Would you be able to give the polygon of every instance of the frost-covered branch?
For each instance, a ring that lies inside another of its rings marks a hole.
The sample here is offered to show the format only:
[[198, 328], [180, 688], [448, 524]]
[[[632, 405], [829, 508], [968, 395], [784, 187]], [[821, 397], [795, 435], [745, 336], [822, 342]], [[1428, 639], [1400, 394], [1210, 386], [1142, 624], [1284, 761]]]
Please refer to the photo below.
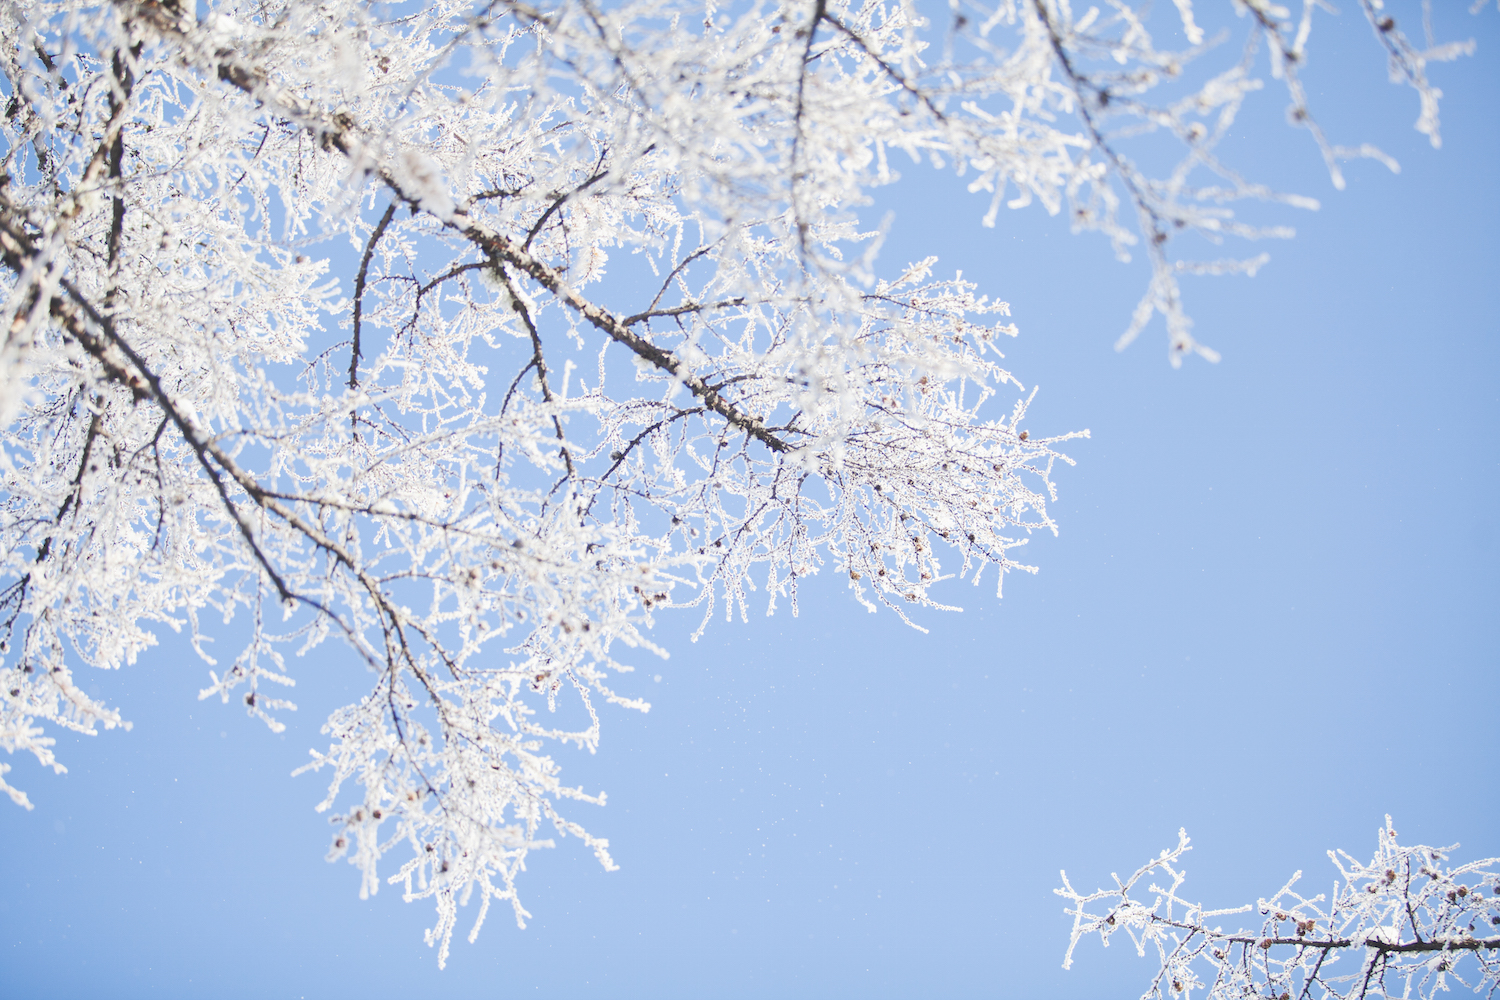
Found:
[[[1199, 994], [1211, 1000], [1251, 997], [1354, 1000], [1370, 997], [1432, 997], [1460, 986], [1489, 997], [1500, 989], [1500, 857], [1451, 866], [1446, 863], [1454, 847], [1400, 846], [1388, 816], [1373, 859], [1367, 864], [1342, 851], [1327, 852], [1340, 874], [1329, 893], [1304, 898], [1296, 889], [1299, 871], [1275, 895], [1238, 908], [1209, 910], [1179, 894], [1186, 876], [1179, 862], [1190, 847], [1184, 832], [1175, 848], [1165, 851], [1112, 888], [1082, 894], [1062, 875], [1063, 887], [1054, 891], [1069, 901], [1073, 927], [1064, 967], [1070, 967], [1078, 942], [1097, 933], [1106, 947], [1112, 935], [1123, 929], [1143, 958], [1151, 948], [1161, 965], [1142, 997], [1174, 1000]], [[1216, 919], [1254, 911], [1263, 917], [1260, 931], [1226, 930]]]

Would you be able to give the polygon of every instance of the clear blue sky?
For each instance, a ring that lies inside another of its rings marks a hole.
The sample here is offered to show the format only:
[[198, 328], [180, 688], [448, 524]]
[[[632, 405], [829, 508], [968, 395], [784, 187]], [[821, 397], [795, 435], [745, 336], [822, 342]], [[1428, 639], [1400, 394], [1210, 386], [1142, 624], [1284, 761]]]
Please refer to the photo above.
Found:
[[1444, 90], [1444, 149], [1435, 153], [1413, 129], [1416, 97], [1385, 82], [1383, 61], [1350, 3], [1341, 29], [1324, 32], [1308, 77], [1316, 106], [1337, 140], [1376, 142], [1403, 163], [1399, 178], [1370, 163], [1351, 166], [1347, 192], [1333, 192], [1306, 137], [1280, 126], [1282, 99], [1269, 93], [1244, 115], [1238, 161], [1271, 182], [1324, 200], [1256, 279], [1198, 279], [1187, 286], [1199, 336], [1225, 359], [1169, 369], [1159, 324], [1122, 356], [1110, 349], [1145, 281], [1144, 265], [1115, 265], [1106, 245], [1033, 208], [980, 227], [985, 204], [953, 180], [910, 169], [884, 259], [892, 267], [932, 252], [1011, 303], [1022, 334], [1009, 353], [1019, 378], [1042, 386], [1030, 423], [1038, 432], [1091, 429], [1060, 478], [1060, 538], [1036, 537], [1028, 553], [1041, 575], [1012, 577], [1002, 603], [988, 589], [952, 588], [963, 614], [925, 616], [926, 636], [859, 608], [831, 574], [803, 591], [802, 613], [715, 627], [693, 646], [688, 616], [660, 625], [671, 660], [643, 663], [652, 713], [610, 712], [599, 757], [560, 751], [567, 781], [608, 790], [608, 807], [574, 809], [623, 866], [605, 875], [575, 840], [538, 855], [521, 888], [535, 921], [523, 932], [495, 913], [475, 946], [456, 940], [447, 972], [420, 940], [432, 910], [402, 903], [395, 886], [362, 904], [355, 870], [326, 862], [319, 777], [293, 778], [328, 709], [359, 692], [364, 674], [332, 645], [294, 666], [301, 709], [278, 737], [234, 707], [195, 701], [207, 669], [171, 636], [140, 664], [93, 681], [135, 721], [135, 731], [59, 741], [70, 774], [54, 779], [18, 757], [13, 778], [38, 804], [30, 814], [0, 803], [0, 995], [19, 997], [392, 997], [413, 991], [459, 997], [1137, 997], [1154, 968], [1126, 947], [1085, 947], [1073, 972], [1059, 969], [1069, 927], [1053, 889], [1059, 867], [1090, 888], [1170, 844], [1180, 825], [1194, 838], [1187, 893], [1223, 906], [1255, 900], [1300, 867], [1315, 886], [1332, 881], [1326, 848], [1366, 853], [1386, 811], [1406, 840], [1462, 844], [1458, 858], [1500, 854], [1500, 569], [1500, 338], [1500, 185], [1500, 16], [1438, 12], [1480, 46], [1476, 58], [1434, 70]]

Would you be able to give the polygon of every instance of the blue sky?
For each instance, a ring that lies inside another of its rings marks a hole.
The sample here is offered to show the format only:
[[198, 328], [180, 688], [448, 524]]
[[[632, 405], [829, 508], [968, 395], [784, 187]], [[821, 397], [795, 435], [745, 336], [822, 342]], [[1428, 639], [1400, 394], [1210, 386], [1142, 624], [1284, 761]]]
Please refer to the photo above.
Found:
[[318, 776], [293, 777], [328, 710], [359, 693], [363, 672], [330, 645], [294, 666], [300, 709], [278, 737], [234, 707], [195, 701], [207, 669], [171, 636], [138, 665], [96, 679], [136, 729], [58, 742], [70, 774], [52, 778], [18, 757], [12, 777], [38, 808], [0, 810], [8, 861], [0, 894], [0, 994], [36, 997], [388, 997], [414, 990], [454, 996], [639, 997], [1137, 997], [1154, 968], [1124, 947], [1084, 947], [1072, 972], [1060, 970], [1069, 924], [1052, 890], [1060, 867], [1088, 887], [1170, 845], [1180, 825], [1194, 838], [1186, 892], [1221, 906], [1253, 901], [1300, 868], [1315, 886], [1333, 878], [1324, 850], [1373, 851], [1376, 825], [1390, 811], [1404, 840], [1461, 844], [1458, 859], [1500, 854], [1500, 674], [1498, 309], [1500, 18], [1444, 11], [1454, 33], [1478, 38], [1478, 56], [1433, 72], [1446, 93], [1441, 152], [1412, 130], [1416, 97], [1385, 82], [1383, 63], [1352, 3], [1308, 70], [1309, 91], [1336, 140], [1376, 142], [1402, 162], [1399, 178], [1370, 162], [1350, 166], [1348, 191], [1333, 192], [1308, 138], [1281, 125], [1282, 99], [1269, 93], [1243, 115], [1237, 162], [1267, 180], [1323, 200], [1255, 279], [1199, 279], [1186, 286], [1198, 336], [1225, 359], [1170, 369], [1159, 322], [1123, 355], [1110, 349], [1146, 281], [1144, 264], [1116, 265], [1106, 244], [1032, 208], [982, 229], [983, 200], [920, 168], [877, 209], [897, 212], [883, 259], [892, 266], [933, 253], [1011, 304], [1022, 334], [1008, 352], [1018, 378], [1042, 386], [1029, 423], [1038, 432], [1091, 429], [1060, 478], [1059, 538], [1036, 537], [1027, 554], [1042, 572], [1009, 579], [1004, 600], [955, 582], [949, 597], [964, 613], [925, 616], [926, 636], [857, 606], [832, 573], [802, 591], [802, 613], [715, 626], [693, 646], [689, 614], [658, 626], [672, 659], [643, 663], [652, 713], [610, 712], [599, 756], [560, 751], [567, 780], [609, 792], [608, 807], [573, 811], [605, 837], [622, 870], [605, 875], [576, 840], [538, 856], [520, 885], [534, 920], [525, 932], [492, 918], [475, 946], [458, 940], [446, 972], [420, 940], [432, 911], [401, 903], [396, 886], [360, 903], [355, 870], [326, 862]]

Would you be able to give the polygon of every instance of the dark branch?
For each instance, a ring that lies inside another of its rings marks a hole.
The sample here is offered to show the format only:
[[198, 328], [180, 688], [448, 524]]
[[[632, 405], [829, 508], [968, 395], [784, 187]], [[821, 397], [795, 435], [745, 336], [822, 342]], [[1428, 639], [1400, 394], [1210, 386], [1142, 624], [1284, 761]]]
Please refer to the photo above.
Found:
[[348, 383], [350, 390], [358, 387], [358, 365], [362, 355], [362, 345], [361, 340], [363, 301], [369, 266], [376, 246], [394, 215], [398, 202], [393, 199], [386, 209], [366, 243], [354, 284], [354, 297], [352, 319], [352, 344]]

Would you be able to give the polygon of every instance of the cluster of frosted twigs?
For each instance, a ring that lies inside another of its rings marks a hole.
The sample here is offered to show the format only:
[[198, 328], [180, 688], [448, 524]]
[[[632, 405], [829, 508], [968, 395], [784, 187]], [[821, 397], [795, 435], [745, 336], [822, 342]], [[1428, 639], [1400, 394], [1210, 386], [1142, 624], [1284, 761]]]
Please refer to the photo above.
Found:
[[[1065, 873], [1059, 894], [1069, 901], [1074, 924], [1064, 967], [1068, 967], [1080, 940], [1097, 933], [1106, 947], [1113, 934], [1124, 930], [1143, 957], [1150, 950], [1161, 964], [1143, 997], [1170, 1000], [1247, 998], [1337, 1000], [1402, 997], [1426, 1000], [1459, 987], [1489, 997], [1500, 989], [1500, 857], [1449, 866], [1450, 847], [1400, 846], [1388, 816], [1372, 860], [1364, 864], [1345, 852], [1328, 852], [1340, 875], [1329, 893], [1306, 898], [1295, 890], [1299, 871], [1275, 895], [1238, 908], [1209, 910], [1178, 895], [1186, 876], [1179, 861], [1190, 846], [1187, 836], [1112, 888], [1084, 894], [1074, 890]], [[1262, 916], [1260, 930], [1225, 930], [1218, 918], [1254, 912]]]

